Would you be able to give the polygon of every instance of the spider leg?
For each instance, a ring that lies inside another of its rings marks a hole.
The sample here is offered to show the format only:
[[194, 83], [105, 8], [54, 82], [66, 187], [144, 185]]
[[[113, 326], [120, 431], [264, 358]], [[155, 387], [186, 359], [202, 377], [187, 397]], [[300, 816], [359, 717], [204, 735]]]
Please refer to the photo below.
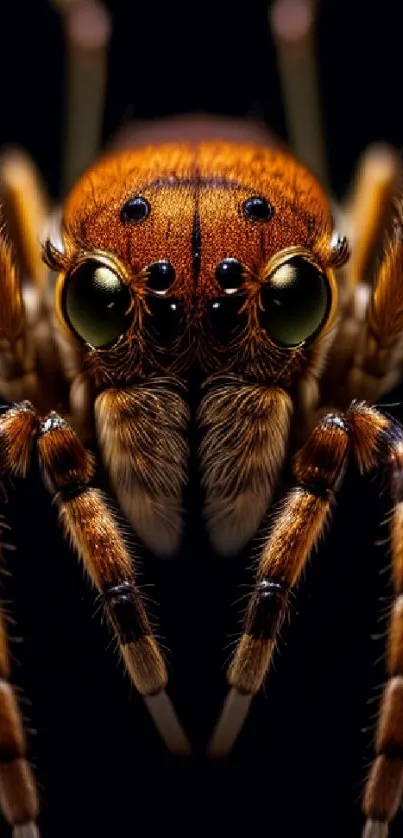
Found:
[[374, 401], [397, 384], [401, 377], [401, 365], [403, 357], [403, 294], [402, 287], [403, 265], [403, 251], [402, 220], [398, 220], [394, 234], [387, 241], [375, 284], [369, 299], [364, 323], [357, 343], [355, 355], [347, 382], [347, 390], [353, 392], [359, 397]]
[[51, 317], [49, 313], [50, 302], [48, 298], [50, 290], [49, 272], [42, 260], [39, 238], [46, 216], [46, 204], [36, 171], [27, 157], [21, 152], [12, 151], [0, 156], [0, 184], [2, 204], [2, 213], [0, 235], [0, 391], [3, 399], [13, 403], [27, 398], [46, 413], [54, 402], [67, 404], [67, 389], [62, 370]]
[[35, 781], [30, 767], [26, 759], [26, 745], [22, 719], [13, 688], [10, 682], [10, 672], [5, 624], [0, 612], [0, 807], [3, 815], [8, 823], [14, 828], [13, 833], [14, 838], [38, 838], [39, 834], [35, 822], [38, 815], [38, 799]]
[[[324, 384], [324, 398], [330, 396], [334, 404], [347, 405], [352, 398], [375, 402], [400, 381], [403, 356], [403, 218], [401, 199], [397, 199], [398, 191], [398, 181], [401, 177], [401, 164], [394, 161], [395, 172], [393, 178], [393, 155], [389, 162], [390, 172], [384, 183], [378, 185], [379, 193], [372, 209], [371, 234], [366, 245], [364, 240], [355, 255], [352, 247], [352, 264], [346, 267], [350, 300], [349, 306], [340, 322], [339, 330], [331, 351]], [[375, 240], [378, 244], [378, 254], [380, 237], [383, 241], [379, 263], [374, 267], [373, 246]], [[387, 220], [386, 231], [382, 228]], [[367, 266], [372, 263], [372, 272]], [[373, 287], [369, 284], [374, 277]]]
[[[394, 505], [391, 521], [391, 538], [392, 578], [394, 593], [388, 632], [387, 679], [384, 689], [378, 717], [375, 744], [375, 757], [367, 780], [363, 802], [363, 810], [367, 818], [362, 838], [386, 838], [389, 824], [395, 816], [401, 803], [403, 795], [403, 428], [390, 418], [387, 427], [383, 433], [377, 453], [377, 464], [387, 467]], [[368, 422], [375, 414], [375, 410], [367, 408]]]
[[0, 240], [0, 379], [2, 396], [11, 401], [19, 401], [25, 396], [34, 394], [36, 386], [32, 343], [28, 338], [26, 326], [26, 314], [21, 289], [20, 274], [12, 247], [3, 235]]
[[189, 753], [189, 745], [175, 714], [169, 698], [165, 693], [167, 678], [166, 667], [152, 632], [147, 615], [134, 578], [131, 558], [113, 516], [100, 491], [90, 486], [94, 468], [93, 458], [85, 449], [75, 432], [67, 422], [55, 413], [51, 413], [41, 424], [38, 439], [38, 453], [46, 486], [53, 495], [59, 510], [59, 518], [65, 531], [76, 550], [90, 579], [101, 595], [106, 615], [118, 641], [120, 651], [130, 678], [140, 694], [147, 698], [146, 704], [163, 739], [173, 753], [183, 755]]
[[[0, 611], [0, 808], [7, 822], [14, 827], [13, 834], [14, 838], [38, 838], [39, 834], [35, 823], [38, 813], [38, 799], [35, 781], [30, 767], [26, 759], [26, 745], [21, 715], [15, 695], [10, 682], [10, 671], [5, 624]], [[3, 414], [0, 419], [0, 472], [5, 475], [12, 474], [25, 477], [31, 459], [32, 449], [38, 426], [37, 414], [28, 403], [22, 403]]]
[[[367, 782], [363, 802], [363, 810], [367, 818], [362, 838], [386, 838], [389, 824], [395, 817], [403, 796], [403, 482], [403, 428], [395, 421], [364, 403], [354, 402], [344, 414], [329, 414], [317, 425], [307, 442], [295, 458], [294, 469], [297, 484], [286, 497], [279, 516], [264, 546], [258, 566], [256, 586], [247, 610], [244, 630], [228, 674], [232, 695], [225, 707], [211, 740], [209, 751], [212, 756], [223, 756], [232, 747], [245, 715], [245, 699], [258, 691], [268, 669], [276, 637], [285, 609], [289, 588], [296, 584], [315, 544], [320, 536], [329, 517], [332, 494], [341, 482], [350, 450], [354, 454], [361, 474], [378, 467], [387, 468], [395, 505], [391, 523], [392, 557], [392, 574], [395, 594], [388, 635], [388, 679], [385, 686], [378, 720], [375, 747], [376, 755]], [[238, 703], [238, 729], [234, 729], [234, 707]]]
[[[270, 663], [277, 633], [284, 615], [290, 588], [296, 584], [305, 566], [313, 547], [319, 539], [330, 516], [333, 494], [343, 476], [350, 447], [347, 421], [342, 414], [329, 414], [316, 426], [306, 444], [297, 455], [294, 466], [296, 485], [286, 496], [277, 519], [265, 542], [258, 565], [256, 585], [247, 609], [244, 631], [239, 642], [227, 676], [232, 689], [232, 696], [225, 706], [224, 711], [213, 734], [209, 749], [210, 756], [224, 756], [231, 748], [237, 737], [247, 710], [245, 696], [251, 697], [260, 689]], [[233, 724], [239, 704], [238, 727]]]
[[400, 156], [396, 150], [384, 144], [374, 144], [365, 150], [360, 160], [355, 179], [350, 195], [343, 210], [348, 237], [351, 248], [351, 256], [343, 271], [343, 283], [347, 293], [342, 295], [351, 305], [356, 287], [363, 282], [369, 284], [372, 280], [376, 261], [385, 228], [390, 218], [392, 202], [400, 185], [401, 171], [401, 163]]
[[0, 159], [0, 174], [1, 194], [3, 209], [11, 237], [14, 243], [18, 261], [23, 276], [33, 282], [42, 296], [47, 277], [47, 269], [41, 257], [40, 238], [43, 233], [48, 211], [48, 204], [44, 188], [37, 170], [30, 158], [26, 153], [19, 149], [12, 149], [2, 152]]

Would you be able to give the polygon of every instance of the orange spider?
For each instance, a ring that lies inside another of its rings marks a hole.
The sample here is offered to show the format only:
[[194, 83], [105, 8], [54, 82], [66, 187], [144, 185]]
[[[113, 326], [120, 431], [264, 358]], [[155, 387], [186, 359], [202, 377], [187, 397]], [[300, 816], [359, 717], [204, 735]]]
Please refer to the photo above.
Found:
[[[396, 593], [389, 633], [389, 676], [380, 710], [375, 757], [365, 791], [366, 838], [384, 837], [401, 801], [403, 786], [403, 431], [398, 424], [369, 405], [399, 379], [402, 356], [403, 304], [402, 296], [403, 250], [400, 205], [396, 200], [373, 292], [363, 296], [359, 259], [346, 266], [349, 254], [346, 238], [338, 235], [326, 197], [314, 177], [288, 154], [253, 145], [207, 142], [197, 144], [175, 143], [109, 154], [85, 174], [65, 201], [60, 228], [43, 241], [44, 259], [51, 271], [48, 283], [38, 262], [29, 267], [38, 280], [35, 293], [21, 287], [17, 265], [5, 234], [0, 248], [0, 328], [3, 396], [15, 404], [0, 417], [0, 461], [3, 478], [26, 475], [33, 455], [39, 460], [45, 484], [58, 506], [60, 521], [101, 598], [130, 677], [144, 697], [167, 746], [175, 754], [187, 755], [191, 748], [165, 691], [168, 674], [134, 577], [133, 561], [105, 496], [92, 485], [95, 461], [84, 445], [93, 432], [117, 503], [136, 534], [153, 553], [164, 558], [177, 553], [186, 524], [184, 497], [189, 458], [197, 455], [205, 506], [199, 511], [216, 554], [235, 555], [259, 532], [261, 546], [255, 588], [246, 611], [244, 630], [228, 672], [229, 696], [208, 748], [211, 756], [225, 756], [234, 744], [253, 695], [262, 687], [290, 595], [326, 525], [350, 455], [355, 458], [362, 473], [381, 467], [387, 472], [395, 504], [391, 521], [393, 578]], [[25, 742], [17, 703], [9, 679], [5, 631], [0, 632], [0, 790], [3, 812], [18, 838], [34, 838], [38, 808], [34, 779], [25, 758]], [[5, 207], [16, 239], [26, 243], [30, 227], [23, 189], [6, 189], [13, 179], [4, 163]], [[271, 528], [263, 523], [290, 457], [295, 483], [279, 506]], [[48, 410], [69, 383], [70, 398], [65, 417]], [[189, 425], [196, 422], [200, 441], [197, 451], [191, 450]]]

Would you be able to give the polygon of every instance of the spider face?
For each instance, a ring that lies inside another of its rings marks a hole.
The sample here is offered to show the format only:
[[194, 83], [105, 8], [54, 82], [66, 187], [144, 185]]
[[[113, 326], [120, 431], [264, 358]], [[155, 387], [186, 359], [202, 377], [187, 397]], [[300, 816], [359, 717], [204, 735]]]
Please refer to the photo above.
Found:
[[[284, 458], [293, 401], [287, 393], [272, 403], [273, 388], [291, 388], [308, 374], [332, 327], [338, 299], [332, 265], [337, 259], [331, 213], [321, 189], [310, 174], [287, 155], [254, 147], [206, 143], [198, 146], [170, 145], [140, 152], [132, 151], [104, 160], [82, 178], [68, 199], [63, 214], [64, 253], [59, 254], [58, 312], [63, 326], [79, 348], [82, 364], [100, 392], [95, 401], [96, 433], [122, 509], [147, 545], [160, 555], [176, 552], [183, 528], [182, 493], [187, 477], [189, 446], [187, 427], [191, 413], [185, 390], [199, 382], [195, 413], [201, 431], [200, 478], [207, 494], [204, 514], [214, 547], [221, 553], [236, 553], [255, 532], [268, 504]], [[266, 463], [266, 477], [246, 476], [241, 450], [245, 447]], [[151, 443], [139, 475], [141, 440], [134, 441], [134, 426], [141, 428], [142, 439], [157, 439], [157, 457]], [[260, 417], [264, 400], [272, 431], [262, 433], [248, 421], [253, 411]], [[231, 421], [231, 411], [240, 409], [236, 424]]]
[[[363, 474], [376, 467], [386, 470], [395, 505], [391, 518], [394, 603], [389, 633], [388, 680], [381, 706], [374, 761], [365, 793], [366, 838], [377, 838], [396, 813], [403, 790], [403, 740], [398, 720], [403, 718], [402, 523], [403, 428], [366, 402], [380, 396], [401, 376], [403, 322], [401, 213], [394, 214], [373, 291], [364, 294], [362, 279], [374, 230], [364, 236], [367, 250], [336, 278], [342, 289], [338, 319], [335, 268], [347, 261], [348, 244], [334, 233], [329, 205], [314, 178], [289, 156], [261, 148], [205, 142], [196, 146], [172, 145], [127, 152], [106, 159], [89, 171], [72, 191], [63, 211], [61, 247], [45, 242], [45, 260], [59, 273], [56, 290], [58, 332], [49, 316], [46, 367], [55, 380], [49, 356], [56, 355], [66, 379], [70, 380], [70, 412], [78, 430], [83, 417], [89, 421], [119, 506], [141, 540], [157, 556], [177, 554], [186, 523], [185, 485], [196, 457], [200, 521], [218, 555], [236, 554], [258, 533], [260, 542], [255, 584], [246, 609], [244, 627], [226, 676], [231, 690], [207, 749], [210, 756], [224, 756], [232, 749], [253, 695], [259, 691], [268, 669], [289, 596], [330, 518], [332, 502], [351, 454]], [[0, 241], [1, 332], [4, 369], [23, 397], [0, 417], [0, 470], [3, 477], [25, 476], [35, 455], [46, 487], [54, 497], [62, 525], [100, 596], [132, 682], [143, 696], [166, 745], [175, 754], [188, 755], [192, 749], [164, 689], [169, 676], [136, 582], [132, 557], [103, 495], [93, 485], [94, 459], [71, 424], [53, 412], [42, 418], [26, 396], [39, 392], [44, 330], [24, 318], [24, 295], [9, 245]], [[36, 835], [36, 791], [24, 759], [24, 743], [4, 651], [1, 656], [0, 735], [8, 745], [0, 762], [0, 803], [12, 824], [24, 824], [24, 834]], [[264, 518], [288, 474], [293, 481], [267, 527]], [[391, 157], [388, 201], [396, 209], [395, 185], [402, 166]], [[378, 188], [370, 199], [373, 220], [379, 209]], [[38, 316], [48, 309], [38, 291]], [[6, 647], [0, 615], [0, 651]], [[9, 803], [21, 801], [14, 814]]]
[[81, 346], [83, 359], [98, 382], [121, 384], [163, 373], [189, 378], [196, 365], [203, 374], [236, 373], [246, 380], [292, 384], [310, 362], [315, 345], [330, 329], [336, 308], [336, 287], [331, 266], [335, 259], [332, 219], [325, 196], [311, 175], [287, 155], [249, 147], [215, 143], [196, 146], [170, 145], [142, 152], [132, 151], [104, 160], [83, 177], [66, 202], [63, 219], [65, 250], [59, 260], [63, 269], [58, 286], [58, 308], [62, 320]]

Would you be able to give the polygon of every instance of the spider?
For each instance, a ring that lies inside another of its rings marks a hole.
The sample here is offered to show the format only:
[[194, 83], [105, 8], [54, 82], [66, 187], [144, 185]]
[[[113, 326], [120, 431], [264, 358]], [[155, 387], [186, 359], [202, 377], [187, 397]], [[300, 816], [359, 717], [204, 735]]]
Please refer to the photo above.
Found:
[[[401, 288], [403, 249], [399, 177], [393, 164], [387, 186], [389, 218], [373, 292], [368, 294], [360, 276], [379, 222], [368, 215], [367, 240], [350, 261], [347, 237], [338, 234], [325, 193], [308, 170], [287, 153], [256, 145], [213, 141], [196, 144], [172, 143], [110, 153], [83, 175], [65, 202], [60, 223], [52, 224], [41, 248], [49, 275], [31, 246], [32, 218], [40, 203], [30, 169], [19, 181], [11, 164], [3, 163], [4, 205], [10, 228], [36, 282], [35, 289], [23, 285], [9, 234], [3, 230], [0, 253], [0, 323], [3, 396], [12, 404], [0, 417], [0, 462], [3, 481], [25, 477], [36, 458], [45, 484], [57, 507], [61, 525], [98, 593], [132, 683], [142, 696], [169, 751], [186, 757], [192, 749], [166, 692], [168, 672], [134, 576], [133, 558], [111, 503], [94, 482], [95, 458], [87, 446], [94, 441], [103, 464], [107, 487], [136, 536], [158, 558], [176, 556], [186, 524], [186, 483], [196, 481], [202, 491], [199, 517], [217, 556], [236, 556], [258, 534], [260, 544], [255, 586], [247, 605], [243, 631], [228, 671], [229, 694], [207, 749], [211, 757], [226, 756], [234, 744], [253, 697], [263, 685], [290, 596], [326, 526], [349, 460], [354, 458], [362, 475], [379, 468], [385, 473], [395, 504], [391, 519], [392, 571], [395, 593], [388, 638], [388, 677], [379, 714], [375, 756], [364, 794], [365, 838], [385, 837], [403, 793], [403, 710], [402, 485], [403, 431], [399, 423], [370, 405], [398, 381], [403, 354]], [[0, 632], [0, 786], [2, 810], [17, 838], [36, 837], [38, 804], [33, 775], [28, 765], [21, 717], [10, 678], [4, 622]], [[291, 486], [279, 503], [282, 474], [291, 472]], [[50, 408], [55, 396], [66, 408], [62, 416]], [[270, 526], [265, 519], [269, 509], [274, 511]]]

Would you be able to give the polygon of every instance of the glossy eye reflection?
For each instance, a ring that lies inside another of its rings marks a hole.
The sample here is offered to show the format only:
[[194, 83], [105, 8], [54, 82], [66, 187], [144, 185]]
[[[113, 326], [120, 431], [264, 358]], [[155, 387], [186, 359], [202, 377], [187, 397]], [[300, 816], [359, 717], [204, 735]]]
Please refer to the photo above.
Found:
[[212, 299], [209, 304], [208, 315], [208, 322], [210, 330], [217, 342], [224, 346], [230, 343], [247, 325], [247, 315], [243, 308], [245, 300], [244, 296], [240, 294]]
[[89, 259], [80, 264], [67, 275], [63, 291], [62, 306], [67, 323], [82, 340], [96, 348], [103, 348], [113, 345], [126, 330], [128, 326], [127, 314], [131, 303], [131, 296], [128, 288], [111, 268], [96, 259]]
[[175, 279], [175, 272], [174, 268], [170, 262], [166, 260], [162, 260], [152, 263], [147, 269], [147, 288], [158, 294], [164, 294], [172, 285]]
[[223, 290], [228, 294], [234, 293], [241, 287], [243, 279], [243, 271], [241, 263], [236, 258], [227, 258], [218, 264], [215, 272], [216, 278]]
[[165, 347], [169, 348], [178, 338], [180, 334], [183, 314], [182, 305], [181, 301], [172, 297], [166, 298], [151, 296], [146, 296], [147, 311], [145, 315], [145, 322], [149, 331], [160, 347]]
[[296, 255], [275, 269], [263, 286], [260, 293], [260, 303], [258, 315], [260, 325], [275, 343], [288, 347], [297, 346], [315, 334], [325, 322], [329, 314], [331, 302], [331, 291], [326, 275], [306, 258]]
[[132, 223], [137, 224], [144, 220], [150, 214], [150, 206], [147, 200], [141, 196], [135, 196], [137, 197], [130, 198], [122, 208], [120, 214], [120, 218], [123, 223]]
[[274, 210], [272, 206], [266, 198], [259, 196], [253, 196], [245, 201], [243, 205], [243, 212], [246, 217], [247, 218], [254, 221], [266, 221], [270, 220], [274, 213]]

